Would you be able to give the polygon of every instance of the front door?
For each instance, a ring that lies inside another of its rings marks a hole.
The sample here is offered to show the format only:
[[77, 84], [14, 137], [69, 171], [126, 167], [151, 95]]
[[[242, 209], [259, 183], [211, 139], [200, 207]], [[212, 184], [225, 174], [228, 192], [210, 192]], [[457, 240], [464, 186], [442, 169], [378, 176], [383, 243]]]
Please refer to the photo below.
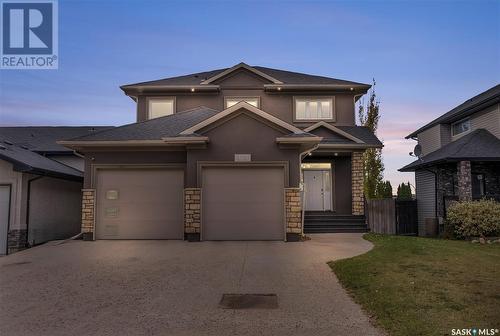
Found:
[[324, 211], [331, 210], [331, 181], [330, 170], [304, 170], [304, 175], [305, 209], [307, 211]]

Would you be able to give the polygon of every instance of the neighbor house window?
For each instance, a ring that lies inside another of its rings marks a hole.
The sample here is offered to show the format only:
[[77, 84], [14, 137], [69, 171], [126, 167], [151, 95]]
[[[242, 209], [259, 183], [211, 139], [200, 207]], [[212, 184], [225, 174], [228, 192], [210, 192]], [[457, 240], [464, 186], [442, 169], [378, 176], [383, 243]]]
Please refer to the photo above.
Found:
[[452, 124], [452, 135], [458, 135], [465, 132], [469, 131], [471, 127], [470, 123], [470, 119], [466, 119], [468, 120], [463, 120]]
[[149, 119], [151, 119], [165, 116], [170, 115], [174, 113], [175, 101], [174, 97], [157, 97], [153, 98], [148, 98], [148, 115]]
[[249, 104], [258, 108], [260, 107], [260, 101], [259, 97], [228, 97], [226, 98], [225, 99], [225, 108], [228, 108], [242, 101], [243, 101]]
[[333, 120], [333, 98], [295, 98], [295, 120]]

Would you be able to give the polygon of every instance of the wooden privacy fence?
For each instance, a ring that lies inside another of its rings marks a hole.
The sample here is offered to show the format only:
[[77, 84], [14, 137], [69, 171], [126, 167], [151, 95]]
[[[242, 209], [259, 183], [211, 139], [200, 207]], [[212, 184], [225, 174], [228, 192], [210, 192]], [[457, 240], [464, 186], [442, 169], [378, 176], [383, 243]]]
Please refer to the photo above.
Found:
[[371, 232], [386, 234], [411, 235], [416, 235], [418, 226], [417, 219], [417, 208], [415, 200], [376, 199], [374, 200], [367, 200], [366, 205], [366, 213], [368, 225]]

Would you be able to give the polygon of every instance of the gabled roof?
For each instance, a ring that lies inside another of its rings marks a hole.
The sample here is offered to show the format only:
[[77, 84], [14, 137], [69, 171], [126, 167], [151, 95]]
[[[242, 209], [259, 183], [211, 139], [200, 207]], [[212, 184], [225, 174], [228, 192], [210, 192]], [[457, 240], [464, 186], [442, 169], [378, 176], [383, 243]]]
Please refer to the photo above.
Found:
[[284, 84], [281, 81], [261, 71], [242, 62], [217, 74], [201, 82], [200, 84], [209, 84], [233, 72], [238, 70], [243, 69], [247, 70], [253, 73], [270, 81], [275, 84]]
[[195, 133], [200, 130], [217, 121], [239, 111], [243, 109], [259, 116], [282, 128], [286, 129], [293, 133], [300, 134], [304, 132], [296, 127], [280, 119], [275, 117], [260, 109], [244, 101], [238, 103], [214, 115], [209, 118], [202, 121], [197, 124], [190, 127], [182, 131], [179, 135], [189, 135]]
[[0, 159], [4, 160], [13, 164], [15, 171], [28, 172], [33, 174], [44, 175], [68, 179], [79, 180], [83, 179], [83, 172], [48, 158], [44, 156], [19, 146], [4, 142], [0, 142]]
[[494, 104], [500, 103], [500, 84], [499, 84], [471, 98], [439, 117], [406, 136], [406, 139], [416, 137], [420, 133], [436, 125], [446, 123], [451, 123], [467, 117], [478, 111], [486, 108]]
[[420, 159], [413, 162], [403, 167], [398, 171], [407, 172], [444, 162], [455, 162], [463, 160], [476, 161], [500, 161], [500, 140], [485, 129], [477, 129], [455, 141], [451, 142], [437, 150], [426, 155]]
[[13, 144], [36, 152], [49, 154], [50, 153], [70, 153], [73, 151], [57, 143], [56, 141], [86, 135], [113, 128], [112, 126], [32, 126], [20, 127], [0, 127], [0, 141], [7, 141]]
[[370, 85], [362, 83], [321, 76], [276, 69], [259, 66], [250, 66], [244, 63], [240, 63], [230, 68], [226, 68], [196, 73], [186, 75], [130, 84], [121, 86], [126, 93], [131, 90], [154, 89], [168, 89], [181, 88], [188, 90], [191, 88], [202, 89], [205, 87], [216, 90], [219, 86], [211, 84], [217, 79], [220, 78], [233, 71], [243, 68], [269, 80], [273, 83], [268, 86], [272, 88], [277, 85], [281, 88], [292, 87], [306, 87], [317, 88], [323, 86], [339, 89], [358, 89], [365, 92], [370, 88]]
[[357, 143], [364, 143], [364, 141], [363, 141], [349, 133], [342, 130], [337, 127], [327, 123], [323, 121], [320, 121], [304, 129], [305, 132], [309, 132], [313, 130], [318, 128], [323, 127], [327, 129]]

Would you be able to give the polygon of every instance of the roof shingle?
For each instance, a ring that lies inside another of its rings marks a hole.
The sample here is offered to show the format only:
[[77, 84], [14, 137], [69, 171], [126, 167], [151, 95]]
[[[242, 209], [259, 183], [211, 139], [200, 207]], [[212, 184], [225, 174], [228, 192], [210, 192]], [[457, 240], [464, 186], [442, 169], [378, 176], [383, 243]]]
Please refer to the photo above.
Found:
[[398, 170], [400, 171], [407, 172], [442, 162], [451, 161], [471, 160], [486, 161], [500, 161], [500, 140], [485, 129], [477, 129], [455, 141], [451, 142], [437, 150], [426, 155], [420, 159], [413, 162]]

